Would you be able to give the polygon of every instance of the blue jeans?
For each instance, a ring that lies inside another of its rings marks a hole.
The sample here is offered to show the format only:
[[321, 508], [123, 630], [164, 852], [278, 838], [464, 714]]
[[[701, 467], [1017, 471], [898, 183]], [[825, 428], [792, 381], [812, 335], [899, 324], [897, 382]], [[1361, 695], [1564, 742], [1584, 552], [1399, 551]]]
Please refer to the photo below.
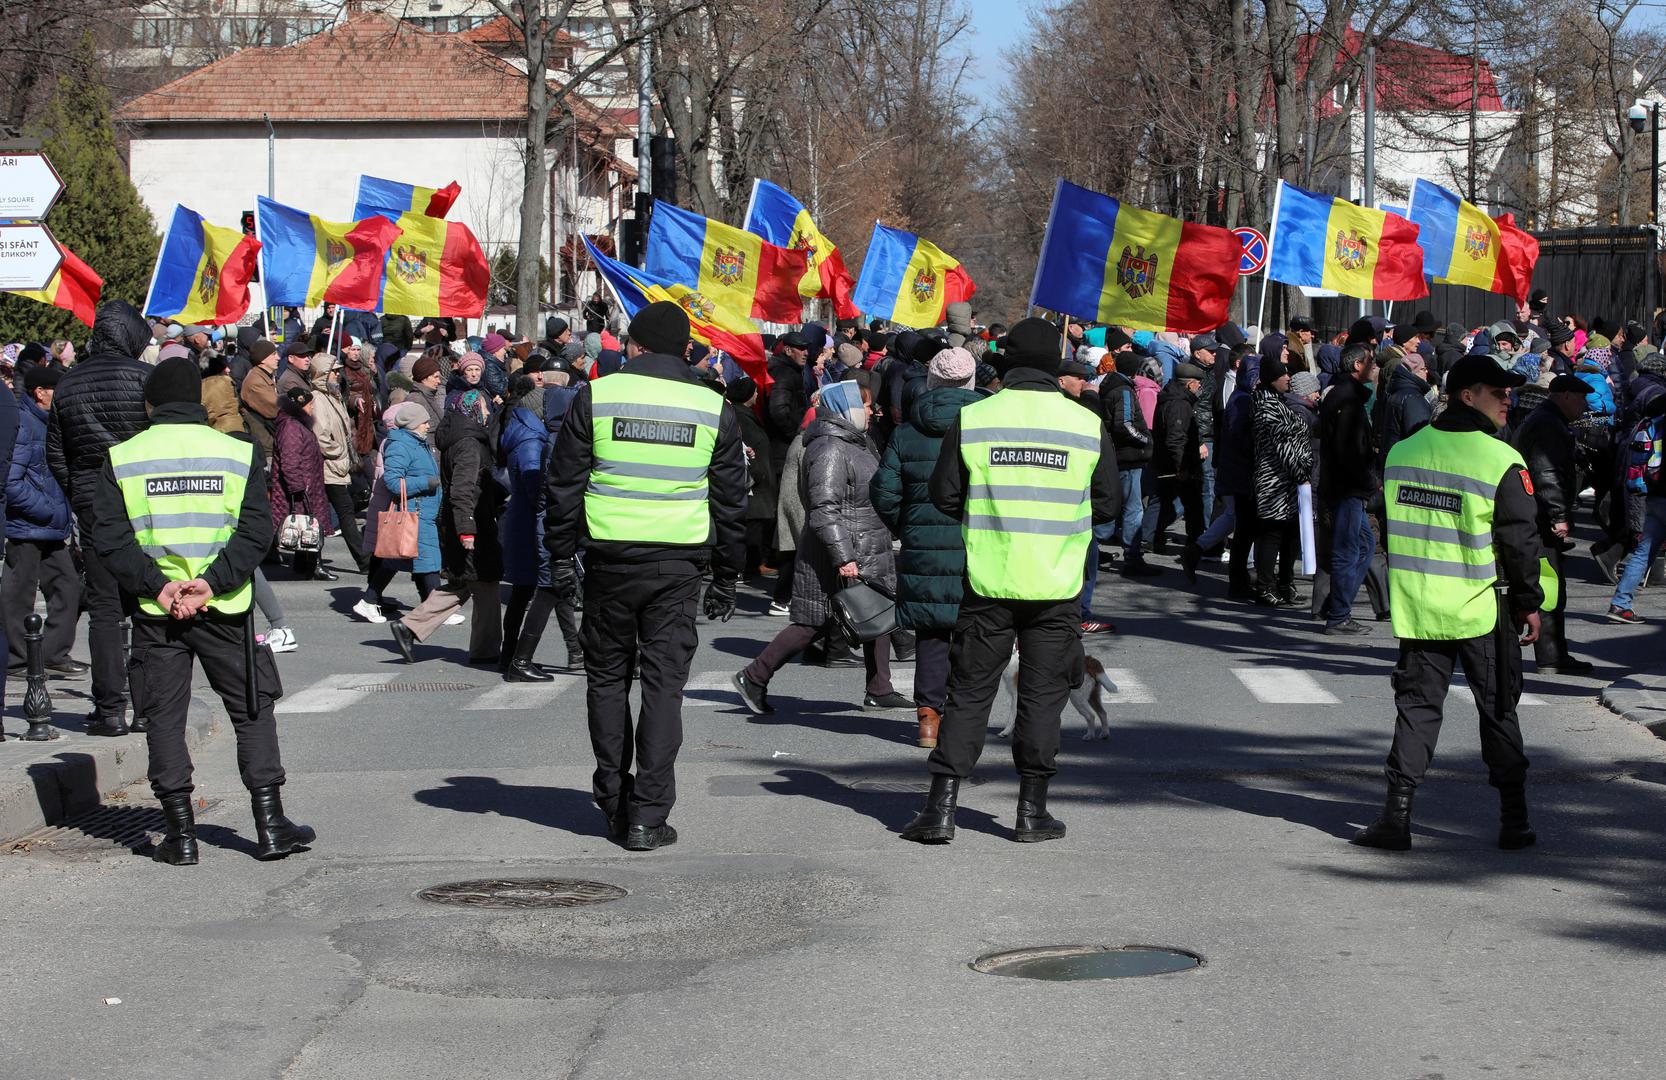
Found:
[[1655, 553], [1666, 539], [1666, 496], [1650, 496], [1646, 499], [1642, 538], [1629, 557], [1620, 574], [1618, 584], [1611, 600], [1611, 606], [1629, 610], [1633, 601], [1633, 595], [1640, 586]]
[[1100, 542], [1111, 539], [1116, 527], [1115, 523], [1105, 523], [1092, 526], [1092, 541], [1088, 547], [1084, 572], [1084, 586], [1079, 599], [1084, 622], [1090, 618], [1091, 606], [1099, 570]]
[[1142, 484], [1143, 468], [1130, 468], [1120, 472], [1122, 507], [1120, 530], [1123, 541], [1125, 558], [1131, 560], [1139, 557], [1143, 548], [1141, 528], [1143, 521]]
[[1207, 448], [1207, 455], [1202, 462], [1202, 493], [1203, 523], [1206, 528], [1211, 523], [1214, 511], [1215, 495], [1215, 460], [1214, 455], [1215, 445], [1214, 441], [1206, 441], [1201, 444]]
[[1364, 499], [1348, 497], [1339, 500], [1333, 509], [1333, 526], [1330, 565], [1331, 587], [1323, 612], [1327, 626], [1335, 626], [1350, 618], [1354, 599], [1368, 572], [1376, 542]]
[[1223, 510], [1219, 515], [1215, 516], [1198, 540], [1198, 547], [1205, 553], [1216, 551], [1224, 544], [1237, 525], [1236, 504], [1237, 497], [1230, 495], [1222, 495]]

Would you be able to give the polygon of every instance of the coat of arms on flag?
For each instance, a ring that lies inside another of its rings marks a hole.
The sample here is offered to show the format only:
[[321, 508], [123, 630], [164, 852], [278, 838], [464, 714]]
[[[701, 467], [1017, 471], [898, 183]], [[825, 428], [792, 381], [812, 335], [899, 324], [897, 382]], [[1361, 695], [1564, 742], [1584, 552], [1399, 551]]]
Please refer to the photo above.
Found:
[[212, 257], [205, 255], [203, 266], [198, 282], [197, 293], [200, 301], [204, 304], [213, 303], [219, 290], [219, 282], [220, 268], [214, 261]]
[[1350, 271], [1362, 269], [1366, 261], [1368, 250], [1368, 242], [1364, 234], [1356, 229], [1344, 229], [1336, 232], [1334, 257], [1343, 268]]
[[331, 239], [325, 243], [325, 260], [327, 267], [332, 268], [346, 261], [351, 257], [352, 253], [347, 244], [337, 240]]
[[935, 292], [937, 284], [936, 274], [929, 268], [921, 268], [912, 280], [911, 287], [912, 294], [917, 302], [924, 303], [932, 298]]
[[740, 284], [745, 272], [745, 254], [740, 249], [719, 247], [713, 253], [713, 273], [724, 286], [734, 286]]
[[416, 245], [401, 245], [395, 248], [395, 270], [400, 279], [411, 285], [425, 278], [427, 263], [427, 253]]
[[1488, 231], [1484, 228], [1471, 226], [1465, 230], [1464, 253], [1473, 260], [1479, 261], [1488, 257], [1491, 237]]
[[680, 298], [679, 302], [691, 319], [700, 322], [711, 322], [717, 306], [714, 302], [700, 293], [690, 291]]
[[1134, 300], [1154, 292], [1160, 258], [1155, 251], [1148, 253], [1142, 243], [1133, 248], [1124, 245], [1117, 267], [1117, 282]]

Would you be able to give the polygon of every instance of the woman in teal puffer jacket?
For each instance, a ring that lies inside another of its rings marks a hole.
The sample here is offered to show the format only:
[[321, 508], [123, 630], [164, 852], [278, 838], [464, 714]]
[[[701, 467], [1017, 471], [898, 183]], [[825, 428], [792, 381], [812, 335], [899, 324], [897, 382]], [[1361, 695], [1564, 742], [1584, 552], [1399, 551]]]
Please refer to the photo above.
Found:
[[945, 435], [963, 407], [982, 398], [972, 387], [977, 363], [966, 349], [954, 348], [937, 353], [928, 364], [927, 391], [912, 402], [907, 423], [894, 432], [870, 485], [871, 504], [894, 536], [899, 538], [897, 614], [898, 627], [915, 630], [918, 638], [914, 688], [921, 747], [933, 747], [946, 697], [950, 642], [964, 588], [965, 552], [960, 523], [942, 514], [932, 503], [927, 488]]

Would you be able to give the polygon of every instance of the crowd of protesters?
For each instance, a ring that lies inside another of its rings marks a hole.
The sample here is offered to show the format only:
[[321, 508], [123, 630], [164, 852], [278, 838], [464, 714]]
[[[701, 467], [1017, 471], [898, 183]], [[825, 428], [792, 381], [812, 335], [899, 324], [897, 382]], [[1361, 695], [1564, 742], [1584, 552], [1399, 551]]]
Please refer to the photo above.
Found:
[[[120, 606], [112, 578], [87, 548], [92, 480], [109, 448], [146, 427], [142, 385], [155, 362], [181, 355], [198, 363], [210, 425], [260, 445], [277, 541], [254, 586], [268, 645], [280, 652], [300, 647], [266, 575], [337, 581], [344, 572], [364, 577], [351, 617], [388, 627], [406, 658], [440, 628], [469, 622], [467, 660], [523, 682], [584, 669], [578, 612], [544, 549], [543, 481], [554, 441], [578, 387], [624, 367], [623, 323], [599, 295], [585, 304], [579, 325], [551, 316], [536, 341], [496, 331], [465, 338], [455, 321], [324, 311], [310, 326], [291, 308], [276, 342], [259, 325], [225, 329], [150, 322], [120, 300], [100, 308], [88, 343], [7, 344], [0, 365], [0, 444], [7, 452], [4, 624], [12, 673], [22, 665], [22, 619], [44, 593], [46, 668], [57, 677], [93, 676], [93, 734], [145, 729], [140, 688], [128, 723]], [[1512, 317], [1482, 328], [1440, 323], [1426, 310], [1397, 323], [1365, 317], [1325, 340], [1306, 316], [1263, 335], [1231, 325], [1189, 336], [1069, 323], [1058, 388], [1103, 419], [1120, 471], [1121, 516], [1095, 527], [1080, 600], [1082, 633], [1114, 633], [1115, 625], [1092, 605], [1102, 569], [1143, 584], [1173, 574], [1148, 559], [1175, 544], [1187, 583], [1224, 562], [1229, 598], [1265, 608], [1307, 609], [1324, 635], [1370, 635], [1360, 591], [1375, 622], [1390, 616], [1381, 526], [1385, 455], [1446, 408], [1441, 379], [1461, 357], [1479, 354], [1526, 376], [1503, 431], [1530, 468], [1546, 559], [1561, 559], [1583, 502], [1602, 535], [1591, 554], [1615, 587], [1606, 615], [1625, 623], [1666, 539], [1666, 365], [1659, 312], [1650, 325], [1560, 312], [1538, 292]], [[746, 570], [785, 623], [736, 681], [750, 705], [768, 709], [766, 692], [789, 659], [864, 667], [863, 707], [915, 710], [928, 746], [942, 710], [965, 565], [959, 525], [934, 507], [927, 489], [944, 437], [962, 408], [1001, 388], [1003, 326], [977, 324], [969, 304], [952, 304], [944, 327], [921, 331], [843, 320], [765, 336], [768, 366], [748, 373], [733, 358], [695, 343], [685, 361], [738, 411], [750, 477]], [[836, 630], [829, 597], [857, 577], [897, 595], [897, 632], [855, 647]], [[379, 558], [378, 514], [401, 507], [417, 514], [415, 555]], [[1591, 667], [1570, 655], [1558, 610], [1535, 646], [1541, 672], [1582, 675]], [[537, 652], [553, 614], [564, 646], [561, 664], [540, 664]], [[892, 685], [891, 657], [917, 659], [911, 695]], [[90, 665], [70, 656], [81, 612], [87, 615]], [[322, 558], [322, 538], [340, 535], [349, 564]], [[407, 574], [415, 597], [394, 595]]]

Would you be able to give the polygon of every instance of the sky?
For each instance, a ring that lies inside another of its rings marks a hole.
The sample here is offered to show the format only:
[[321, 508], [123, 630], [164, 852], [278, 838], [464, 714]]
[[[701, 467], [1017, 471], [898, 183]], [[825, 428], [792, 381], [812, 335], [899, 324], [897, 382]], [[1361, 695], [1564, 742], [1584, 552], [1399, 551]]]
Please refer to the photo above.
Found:
[[965, 0], [971, 15], [974, 34], [969, 50], [974, 58], [970, 71], [971, 89], [991, 110], [998, 107], [998, 93], [1005, 84], [1017, 43], [1028, 26], [1027, 10], [1034, 0]]

